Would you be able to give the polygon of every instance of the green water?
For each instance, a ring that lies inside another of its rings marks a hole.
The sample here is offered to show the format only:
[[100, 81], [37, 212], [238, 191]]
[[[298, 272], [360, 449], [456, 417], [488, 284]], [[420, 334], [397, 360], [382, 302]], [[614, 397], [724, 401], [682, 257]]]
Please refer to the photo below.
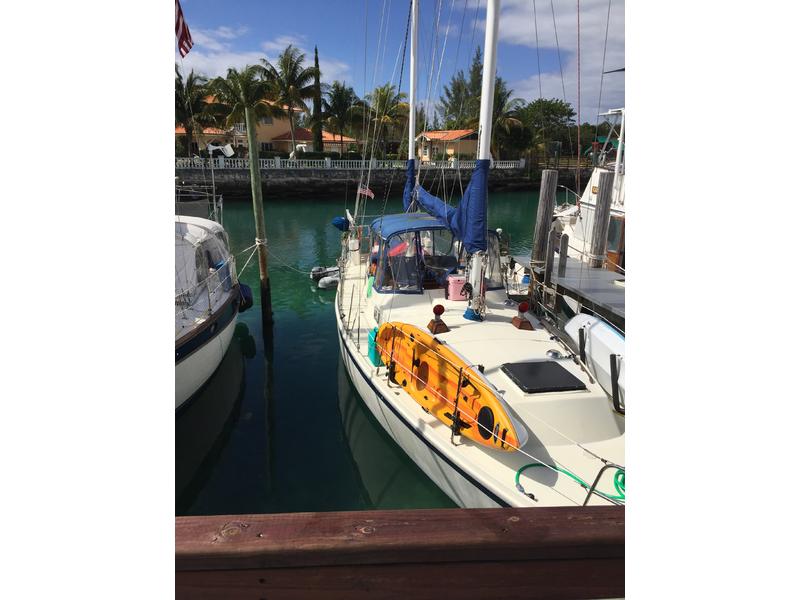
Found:
[[[273, 337], [265, 342], [260, 320], [258, 270], [255, 258], [239, 277], [254, 290], [256, 306], [240, 315], [236, 336], [219, 370], [192, 404], [176, 416], [176, 511], [178, 515], [350, 510], [381, 508], [433, 508], [454, 505], [391, 440], [360, 401], [340, 361], [333, 305], [335, 292], [318, 290], [306, 273], [316, 265], [334, 265], [340, 251], [340, 232], [330, 225], [332, 217], [344, 214], [344, 196], [317, 200], [265, 200], [265, 217], [271, 255], [270, 264], [274, 317]], [[510, 235], [512, 254], [529, 254], [537, 201], [536, 192], [490, 193], [489, 223], [492, 228], [501, 227]], [[235, 253], [253, 244], [254, 235], [252, 207], [246, 202], [227, 202], [223, 219]], [[389, 199], [385, 213], [401, 212], [401, 198]], [[366, 212], [380, 214], [383, 202], [371, 199]], [[249, 253], [236, 257], [240, 271]]]

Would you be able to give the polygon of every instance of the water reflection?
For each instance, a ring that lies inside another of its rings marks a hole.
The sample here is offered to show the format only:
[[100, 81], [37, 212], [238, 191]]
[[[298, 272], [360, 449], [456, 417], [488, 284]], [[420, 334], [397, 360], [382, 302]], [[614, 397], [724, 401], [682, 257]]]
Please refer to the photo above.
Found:
[[357, 469], [368, 506], [378, 509], [453, 507], [454, 503], [429, 480], [386, 433], [361, 400], [350, 382], [344, 364], [340, 359], [338, 371], [338, 383], [339, 405], [344, 433]]
[[252, 358], [256, 351], [255, 343], [246, 326], [238, 323], [228, 351], [217, 369], [205, 385], [185, 406], [176, 416], [175, 458], [176, 462], [175, 480], [177, 512], [182, 513], [181, 506], [185, 506], [205, 484], [216, 457], [225, 445], [238, 415], [244, 393], [245, 357]]

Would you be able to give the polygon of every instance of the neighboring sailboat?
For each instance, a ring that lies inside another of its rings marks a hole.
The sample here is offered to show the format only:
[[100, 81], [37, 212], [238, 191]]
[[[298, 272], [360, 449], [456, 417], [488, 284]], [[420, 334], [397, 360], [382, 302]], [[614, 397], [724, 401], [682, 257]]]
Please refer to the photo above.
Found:
[[[176, 341], [175, 368], [175, 404], [177, 410], [203, 386], [218, 367], [230, 345], [238, 313], [252, 306], [252, 293], [248, 287], [238, 282], [234, 257], [229, 248], [228, 236], [221, 224], [206, 218], [175, 214], [175, 337]], [[176, 213], [187, 212], [176, 201]], [[216, 200], [213, 201], [213, 214], [218, 214]]]
[[[340, 350], [349, 375], [364, 402], [381, 425], [428, 476], [454, 501], [464, 507], [618, 504], [624, 501], [624, 415], [578, 355], [585, 354], [586, 345], [576, 346], [568, 335], [509, 299], [503, 282], [499, 236], [487, 226], [489, 148], [500, 0], [488, 0], [477, 166], [458, 206], [452, 208], [414, 183], [413, 108], [409, 126], [409, 159], [404, 196], [405, 213], [381, 216], [365, 226], [360, 224], [358, 205], [343, 247], [336, 303]], [[415, 67], [417, 0], [412, 1], [410, 106], [415, 107]], [[412, 212], [418, 206], [428, 212]]]

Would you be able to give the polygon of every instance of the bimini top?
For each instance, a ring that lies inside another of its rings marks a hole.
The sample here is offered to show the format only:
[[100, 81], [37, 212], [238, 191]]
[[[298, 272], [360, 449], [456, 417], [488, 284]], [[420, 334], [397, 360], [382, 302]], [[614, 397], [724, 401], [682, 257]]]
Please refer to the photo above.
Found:
[[409, 231], [427, 230], [436, 229], [448, 229], [448, 225], [438, 218], [422, 212], [417, 212], [413, 213], [403, 213], [387, 215], [378, 218], [373, 221], [371, 227], [373, 231], [379, 234], [382, 238], [387, 239], [394, 234]]

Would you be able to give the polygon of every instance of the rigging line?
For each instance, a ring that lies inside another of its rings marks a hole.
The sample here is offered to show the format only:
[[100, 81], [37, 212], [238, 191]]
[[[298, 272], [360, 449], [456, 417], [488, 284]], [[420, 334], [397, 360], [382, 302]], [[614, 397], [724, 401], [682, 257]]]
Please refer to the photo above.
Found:
[[577, 137], [577, 150], [576, 173], [576, 189], [580, 189], [580, 176], [581, 146], [580, 140], [581, 132], [581, 81], [580, 58], [580, 0], [576, 0], [577, 6], [577, 39], [576, 43], [577, 53], [577, 129], [576, 133]]
[[428, 79], [426, 83], [426, 94], [424, 116], [425, 131], [429, 129], [430, 119], [429, 120], [430, 110], [430, 102], [432, 82], [439, 38], [439, 26], [441, 14], [442, 0], [437, 0], [435, 18], [431, 33], [431, 55], [428, 73]]
[[[551, 0], [551, 10], [553, 21], [558, 60], [562, 87], [562, 91], [564, 102], [567, 103], [567, 99], [564, 79], [562, 62], [561, 57], [559, 41], [558, 42], [557, 28], [553, 0]], [[571, 137], [571, 133], [567, 125], [567, 130], [570, 153], [573, 151]]]
[[602, 64], [600, 82], [596, 122], [595, 135], [595, 140], [598, 140], [599, 128], [599, 121], [601, 109], [601, 103], [606, 61], [606, 55], [610, 18], [611, 0], [608, 1], [607, 20], [605, 32], [604, 46]]
[[542, 90], [541, 69], [540, 56], [540, 49], [538, 31], [538, 23], [536, 7], [536, 0], [532, 0], [533, 11], [534, 19], [534, 23], [536, 46], [537, 64], [538, 78], [539, 96], [540, 100], [543, 97]]

